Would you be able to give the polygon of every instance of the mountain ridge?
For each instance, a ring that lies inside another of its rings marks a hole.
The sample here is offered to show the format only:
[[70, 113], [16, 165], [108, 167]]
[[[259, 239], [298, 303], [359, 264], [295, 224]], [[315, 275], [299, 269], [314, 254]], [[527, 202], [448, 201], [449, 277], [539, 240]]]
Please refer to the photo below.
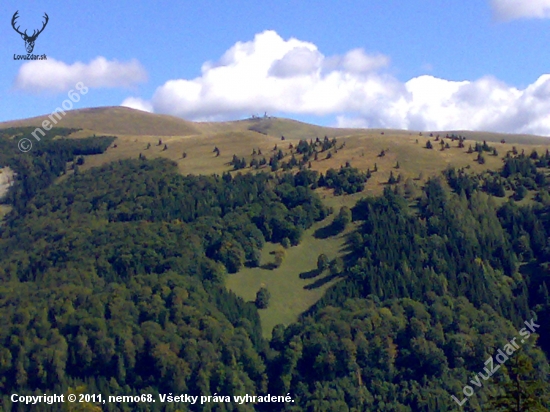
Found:
[[[549, 144], [549, 137], [527, 134], [499, 133], [495, 132], [460, 130], [436, 131], [417, 131], [397, 129], [365, 128], [341, 128], [317, 125], [288, 118], [277, 117], [251, 118], [231, 121], [213, 122], [194, 122], [170, 115], [153, 113], [121, 106], [104, 106], [99, 107], [70, 110], [57, 122], [56, 127], [79, 128], [91, 133], [133, 136], [179, 136], [210, 135], [222, 133], [252, 131], [265, 135], [295, 139], [300, 139], [325, 136], [334, 137], [362, 134], [380, 134], [405, 135], [410, 136], [416, 134], [460, 134], [471, 140], [497, 142], [503, 139], [508, 143], [535, 144]], [[0, 129], [15, 127], [33, 126], [40, 127], [43, 120], [47, 119], [50, 114], [27, 118], [0, 122]]]

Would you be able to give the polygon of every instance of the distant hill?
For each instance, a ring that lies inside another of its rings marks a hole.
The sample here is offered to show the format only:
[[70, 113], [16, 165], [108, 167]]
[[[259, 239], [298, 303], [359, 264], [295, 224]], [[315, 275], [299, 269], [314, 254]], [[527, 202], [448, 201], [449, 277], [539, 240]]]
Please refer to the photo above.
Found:
[[[168, 115], [156, 114], [120, 106], [113, 106], [73, 110], [69, 111], [58, 124], [59, 127], [84, 129], [85, 133], [90, 132], [98, 134], [120, 135], [137, 137], [142, 136], [183, 136], [204, 135], [210, 136], [228, 134], [235, 137], [235, 132], [246, 132], [251, 131], [267, 136], [279, 138], [284, 137], [292, 140], [329, 137], [338, 137], [360, 135], [389, 135], [396, 136], [405, 135], [409, 136], [419, 135], [419, 131], [414, 131], [391, 129], [370, 129], [325, 127], [284, 118], [270, 117], [221, 122], [194, 122]], [[512, 134], [457, 130], [453, 131], [432, 131], [433, 134], [455, 134], [464, 136], [471, 140], [497, 142], [503, 139], [508, 143], [545, 145], [550, 143], [549, 137], [521, 134]], [[31, 118], [9, 121], [0, 123], [0, 130], [11, 127], [40, 126], [42, 122], [49, 114]], [[431, 131], [423, 131], [423, 136], [428, 136]]]
[[511, 134], [505, 133], [485, 132], [461, 130], [456, 130], [452, 131], [446, 131], [432, 132], [443, 135], [450, 134], [461, 135], [471, 140], [480, 141], [485, 140], [488, 142], [499, 142], [504, 139], [506, 143], [527, 144], [545, 145], [550, 144], [550, 137], [541, 136], [526, 134]]
[[[58, 122], [58, 126], [66, 128], [78, 128], [88, 130], [99, 134], [130, 135], [139, 135], [148, 136], [152, 135], [173, 136], [184, 136], [200, 134], [194, 123], [173, 116], [154, 114], [125, 107], [100, 107], [67, 111], [65, 116]], [[0, 123], [0, 129], [11, 127], [40, 126], [43, 120], [47, 118], [48, 114], [31, 118]]]
[[[514, 148], [529, 154], [533, 149], [543, 154], [550, 146], [550, 139], [538, 136], [466, 131], [416, 131], [383, 129], [335, 128], [319, 126], [285, 118], [270, 117], [221, 122], [193, 122], [172, 116], [155, 114], [123, 107], [102, 107], [70, 111], [56, 126], [83, 130], [69, 134], [69, 138], [87, 137], [92, 134], [118, 136], [117, 141], [102, 154], [87, 157], [81, 171], [118, 160], [143, 156], [149, 159], [161, 157], [175, 161], [182, 174], [220, 174], [234, 169], [231, 163], [235, 156], [248, 165], [242, 172], [254, 170], [250, 165], [253, 159], [267, 161], [259, 170], [270, 171], [269, 160], [281, 150], [285, 161], [291, 160], [299, 139], [336, 138], [339, 142], [332, 151], [320, 153], [307, 164], [310, 169], [324, 173], [331, 168], [338, 169], [348, 163], [362, 170], [377, 170], [368, 181], [365, 191], [357, 196], [381, 193], [392, 173], [401, 177], [424, 180], [431, 176], [439, 175], [447, 166], [468, 167], [474, 173], [489, 169], [496, 170], [501, 167], [503, 157]], [[485, 156], [485, 161], [482, 165], [476, 161], [477, 153], [467, 153], [474, 140], [481, 141], [485, 140], [498, 151], [498, 156]], [[48, 115], [27, 119], [0, 123], [0, 136], [3, 129], [10, 127], [39, 126]], [[467, 137], [465, 148], [459, 148], [457, 140], [445, 139], [448, 148], [441, 147], [441, 141], [436, 142], [437, 133], [444, 139], [448, 133]], [[327, 196], [326, 200], [336, 207], [343, 206], [341, 197]], [[429, 139], [434, 146], [434, 150], [425, 149]], [[15, 140], [20, 140], [21, 136], [11, 136]]]

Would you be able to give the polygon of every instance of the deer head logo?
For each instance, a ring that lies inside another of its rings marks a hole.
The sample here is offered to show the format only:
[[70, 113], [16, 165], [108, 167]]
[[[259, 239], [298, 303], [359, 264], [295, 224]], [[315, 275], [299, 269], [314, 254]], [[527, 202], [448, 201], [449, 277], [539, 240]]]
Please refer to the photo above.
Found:
[[39, 31], [34, 30], [32, 35], [30, 37], [27, 33], [26, 29], [24, 33], [19, 30], [19, 26], [15, 26], [18, 15], [18, 11], [16, 11], [12, 18], [12, 26], [17, 33], [21, 35], [21, 36], [25, 42], [25, 46], [28, 54], [33, 52], [35, 42], [40, 33], [43, 31], [47, 24], [49, 19], [48, 15], [45, 12], [44, 15], [45, 21], [43, 22], [43, 26]]

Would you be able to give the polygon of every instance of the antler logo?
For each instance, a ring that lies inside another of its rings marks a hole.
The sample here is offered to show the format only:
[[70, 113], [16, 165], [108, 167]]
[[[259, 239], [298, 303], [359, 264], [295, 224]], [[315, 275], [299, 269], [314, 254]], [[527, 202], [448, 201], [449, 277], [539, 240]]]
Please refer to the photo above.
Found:
[[25, 32], [21, 32], [19, 29], [20, 26], [16, 27], [15, 25], [18, 17], [18, 11], [16, 11], [12, 18], [12, 26], [17, 33], [21, 35], [21, 36], [25, 42], [25, 46], [28, 54], [32, 53], [34, 48], [35, 42], [40, 33], [44, 30], [49, 20], [48, 14], [44, 13], [45, 22], [43, 22], [43, 26], [39, 31], [34, 30], [32, 35], [30, 37], [27, 33], [27, 29]]

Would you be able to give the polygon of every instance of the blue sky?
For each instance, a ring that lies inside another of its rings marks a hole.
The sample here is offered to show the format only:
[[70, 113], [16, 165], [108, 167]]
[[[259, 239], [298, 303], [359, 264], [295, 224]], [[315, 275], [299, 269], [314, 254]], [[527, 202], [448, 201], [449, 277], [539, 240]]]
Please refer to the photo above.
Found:
[[[50, 113], [60, 105], [76, 82], [81, 81], [91, 89], [74, 108], [122, 105], [175, 115], [192, 120], [214, 120], [237, 119], [266, 111], [271, 114], [327, 125], [421, 129], [463, 129], [550, 134], [550, 0], [457, 0], [270, 1], [160, 2], [146, 1], [87, 2], [21, 1], [4, 0], [0, 6], [0, 49], [3, 60], [0, 82], [0, 122]], [[18, 9], [21, 30], [40, 28], [44, 11], [49, 14], [49, 24], [37, 39], [34, 54], [46, 54], [49, 60], [29, 62], [13, 59], [14, 54], [25, 54], [24, 42], [11, 26], [11, 18]]]

